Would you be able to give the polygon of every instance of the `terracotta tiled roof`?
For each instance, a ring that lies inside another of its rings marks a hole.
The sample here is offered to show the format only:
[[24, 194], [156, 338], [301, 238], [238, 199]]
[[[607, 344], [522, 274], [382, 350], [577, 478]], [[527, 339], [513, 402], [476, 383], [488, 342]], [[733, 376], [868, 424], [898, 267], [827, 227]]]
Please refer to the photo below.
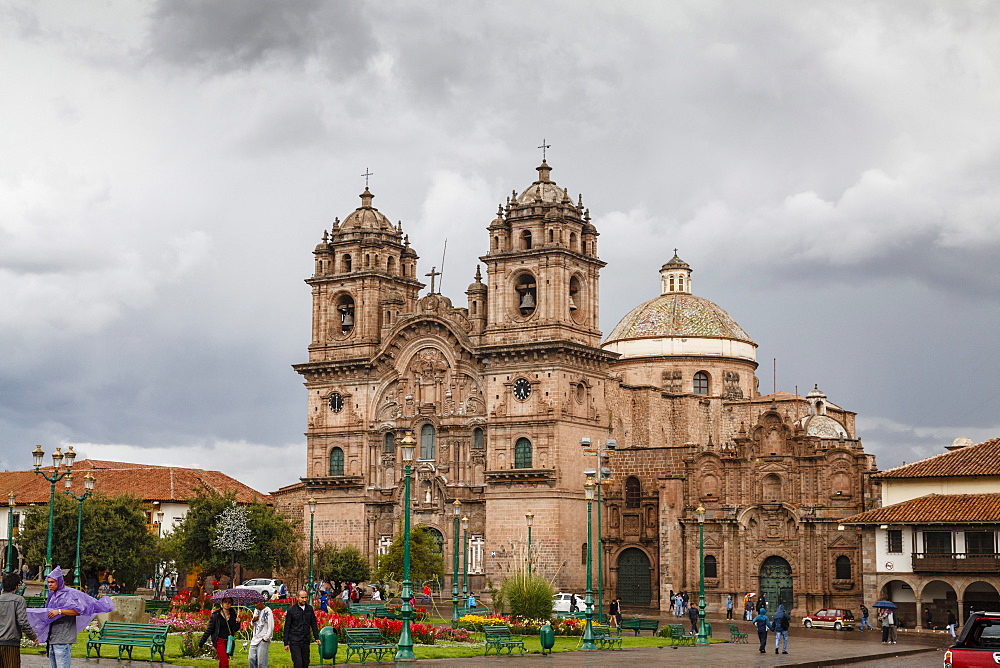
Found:
[[1000, 476], [1000, 438], [996, 438], [974, 445], [968, 446], [880, 472], [876, 477], [890, 479], [968, 476]]
[[1000, 492], [991, 494], [962, 494], [950, 495], [932, 494], [885, 507], [872, 510], [840, 520], [840, 524], [884, 524], [973, 523], [1000, 523]]
[[[129, 494], [145, 501], [184, 502], [195, 496], [199, 488], [206, 488], [222, 493], [235, 492], [237, 502], [269, 501], [269, 497], [218, 471], [94, 460], [85, 460], [74, 463], [71, 490], [79, 496], [84, 490], [84, 477], [89, 471], [95, 479], [95, 491], [110, 496]], [[5, 496], [10, 491], [14, 491], [17, 504], [35, 503], [48, 504], [51, 487], [50, 483], [32, 470], [0, 472], [0, 495]], [[65, 490], [63, 480], [57, 482], [57, 492]], [[41, 468], [50, 477], [54, 469], [50, 466]]]

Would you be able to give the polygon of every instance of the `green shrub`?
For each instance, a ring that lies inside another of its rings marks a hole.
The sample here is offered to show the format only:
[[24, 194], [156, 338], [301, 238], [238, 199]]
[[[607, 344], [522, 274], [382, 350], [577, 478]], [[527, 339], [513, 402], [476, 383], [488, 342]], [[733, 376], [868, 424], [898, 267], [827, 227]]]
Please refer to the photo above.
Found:
[[500, 588], [499, 597], [503, 602], [507, 611], [513, 616], [530, 619], [549, 619], [552, 614], [554, 589], [544, 577], [521, 570], [514, 573], [504, 579]]

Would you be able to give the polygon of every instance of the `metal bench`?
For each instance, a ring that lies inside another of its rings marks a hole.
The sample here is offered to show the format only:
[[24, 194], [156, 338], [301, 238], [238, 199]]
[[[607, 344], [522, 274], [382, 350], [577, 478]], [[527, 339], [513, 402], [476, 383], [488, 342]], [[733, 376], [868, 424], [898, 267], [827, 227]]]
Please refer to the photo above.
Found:
[[734, 624], [728, 624], [731, 638], [730, 637], [730, 642], [737, 643], [748, 643], [748, 634], [740, 629], [738, 625]]
[[601, 649], [622, 649], [622, 639], [620, 633], [616, 634], [614, 629], [607, 625], [600, 625], [592, 624], [591, 628], [595, 644]]
[[158, 616], [170, 612], [170, 601], [164, 600], [154, 600], [150, 599], [145, 601], [145, 612], [151, 615]]
[[89, 659], [91, 649], [96, 650], [96, 656], [100, 658], [102, 645], [113, 645], [118, 647], [118, 660], [121, 660], [123, 654], [127, 653], [128, 659], [132, 660], [132, 650], [136, 647], [148, 647], [150, 651], [150, 661], [154, 661], [157, 652], [160, 656], [160, 662], [164, 661], [165, 646], [169, 629], [169, 625], [113, 622], [106, 622], [99, 631], [90, 631], [85, 653]]
[[367, 603], [351, 603], [349, 606], [349, 612], [353, 615], [357, 615], [369, 617], [377, 616], [378, 612], [384, 612], [388, 610], [388, 606], [385, 603], [373, 602]]
[[44, 607], [47, 599], [47, 595], [37, 595], [33, 596], [24, 596], [26, 607], [31, 608], [37, 608]]
[[396, 651], [397, 645], [387, 643], [379, 630], [375, 628], [345, 628], [344, 630], [347, 653], [344, 663], [348, 663], [353, 655], [357, 655], [361, 663], [365, 663], [369, 655], [375, 655], [377, 663], [381, 664], [385, 654]]
[[485, 636], [485, 650], [484, 655], [488, 655], [491, 648], [495, 650], [496, 655], [499, 656], [502, 650], [506, 650], [507, 654], [510, 656], [515, 649], [519, 649], [521, 654], [525, 653], [524, 643], [520, 636], [516, 636], [512, 635], [509, 626], [484, 626], [483, 629]]
[[492, 615], [493, 611], [489, 608], [484, 606], [479, 606], [472, 608], [465, 606], [458, 606], [458, 612], [459, 616], [471, 615], [486, 616]]
[[688, 634], [682, 625], [669, 625], [670, 636], [671, 644], [684, 645], [691, 645], [695, 644], [696, 636]]
[[655, 637], [656, 632], [659, 627], [659, 620], [655, 619], [649, 619], [635, 617], [621, 621], [620, 630], [633, 630], [636, 637], [639, 636], [641, 631], [646, 630], [650, 630]]

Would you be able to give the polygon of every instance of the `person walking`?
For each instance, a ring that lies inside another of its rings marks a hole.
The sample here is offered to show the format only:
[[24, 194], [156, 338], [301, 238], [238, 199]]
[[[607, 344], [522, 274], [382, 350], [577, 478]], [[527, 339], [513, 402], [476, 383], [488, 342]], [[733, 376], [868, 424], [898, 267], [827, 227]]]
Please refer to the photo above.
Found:
[[791, 623], [791, 616], [786, 612], [784, 604], [779, 604], [777, 612], [773, 615], [771, 626], [775, 633], [775, 654], [779, 654], [779, 645], [781, 645], [781, 654], [787, 654], [788, 634]]
[[923, 611], [923, 629], [928, 630], [932, 629], [932, 617], [930, 609], [925, 607]]
[[727, 620], [733, 620], [733, 608], [734, 604], [732, 594], [728, 594], [726, 600], [726, 616]]
[[249, 668], [268, 668], [269, 649], [273, 634], [274, 628], [273, 612], [265, 604], [263, 600], [255, 602], [255, 610], [252, 620], [252, 635], [249, 648]]
[[759, 640], [759, 653], [766, 653], [766, 647], [768, 630], [772, 627], [767, 617], [762, 610], [751, 620], [756, 627]]
[[203, 645], [211, 638], [213, 648], [215, 649], [219, 664], [219, 668], [228, 668], [230, 654], [228, 645], [230, 637], [234, 638], [233, 644], [235, 649], [235, 635], [240, 628], [236, 610], [232, 608], [232, 599], [227, 597], [222, 600], [220, 608], [213, 611], [206, 630], [199, 641], [199, 646]]
[[868, 630], [872, 630], [873, 628], [869, 621], [869, 610], [863, 603], [860, 605], [861, 615], [861, 622], [858, 629], [860, 631]]
[[308, 603], [308, 594], [304, 589], [298, 592], [296, 603], [290, 605], [285, 617], [284, 648], [291, 653], [293, 668], [308, 668], [310, 661], [310, 641], [314, 636], [317, 646], [319, 642], [319, 631], [314, 609]]
[[12, 572], [3, 576], [2, 593], [0, 597], [0, 666], [7, 668], [17, 668], [21, 665], [20, 658], [20, 646], [22, 634], [32, 640], [37, 647], [37, 637], [28, 620], [25, 599], [15, 593], [20, 581], [20, 576], [18, 572]]
[[[573, 613], [578, 612], [577, 598], [574, 593], [571, 593], [570, 597], [569, 612]], [[471, 605], [468, 607], [472, 607]]]
[[57, 566], [46, 575], [45, 581], [49, 591], [44, 608], [32, 608], [27, 611], [28, 620], [39, 641], [47, 641], [50, 668], [69, 668], [71, 659], [71, 649], [79, 632], [85, 629], [97, 614], [112, 611], [114, 607], [113, 599], [109, 597], [95, 599], [80, 591], [66, 586], [61, 568]]
[[691, 624], [691, 634], [696, 636], [698, 632], [699, 610], [697, 606], [691, 605], [688, 610], [688, 617]]
[[947, 610], [947, 628], [952, 638], [956, 638], [956, 631], [957, 619], [955, 615], [952, 610]]
[[610, 614], [610, 618], [614, 620], [615, 627], [620, 629], [622, 621], [621, 603], [620, 598], [616, 598], [612, 600], [609, 612]]

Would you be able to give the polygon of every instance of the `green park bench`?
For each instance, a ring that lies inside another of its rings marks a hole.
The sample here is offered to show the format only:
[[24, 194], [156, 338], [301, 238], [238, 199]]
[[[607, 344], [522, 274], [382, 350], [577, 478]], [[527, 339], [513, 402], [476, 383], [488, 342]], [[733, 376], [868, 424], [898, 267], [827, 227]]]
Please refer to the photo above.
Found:
[[730, 642], [737, 643], [748, 643], [748, 634], [740, 629], [739, 625], [733, 624], [729, 624], [730, 638]]
[[521, 654], [525, 653], [524, 643], [520, 636], [516, 636], [512, 635], [510, 628], [505, 626], [484, 626], [483, 630], [485, 637], [485, 650], [484, 655], [488, 655], [491, 649], [494, 649], [497, 656], [499, 656], [502, 650], [506, 650], [507, 654], [510, 656], [515, 649], [519, 649]]
[[620, 625], [620, 630], [630, 630], [634, 631], [635, 636], [639, 636], [642, 630], [650, 630], [655, 637], [659, 624], [659, 620], [634, 617], [632, 618], [623, 620]]
[[397, 649], [397, 645], [386, 642], [379, 629], [373, 628], [345, 628], [344, 630], [347, 653], [344, 663], [348, 663], [353, 655], [357, 655], [361, 663], [365, 663], [369, 655], [374, 655], [377, 663], [381, 664], [384, 655]]
[[[555, 617], [560, 620], [569, 619], [585, 620], [587, 615], [583, 612], [555, 612]], [[610, 617], [606, 614], [600, 614], [596, 612], [592, 612], [592, 623], [608, 623]]]
[[622, 649], [622, 638], [619, 633], [615, 634], [615, 630], [608, 625], [592, 624], [591, 628], [595, 644], [601, 649]]
[[488, 616], [494, 614], [490, 608], [483, 606], [479, 606], [472, 608], [465, 606], [459, 606], [458, 611], [459, 617], [467, 615]]
[[26, 607], [31, 608], [37, 608], [44, 607], [48, 596], [42, 595], [37, 595], [33, 596], [28, 596], [24, 597], [26, 603]]
[[159, 616], [168, 613], [170, 610], [170, 601], [162, 600], [154, 600], [150, 599], [145, 601], [145, 612], [152, 616]]
[[349, 610], [350, 614], [359, 616], [374, 617], [377, 613], [387, 611], [388, 607], [385, 603], [373, 602], [367, 603], [353, 603], [349, 604]]
[[23, 596], [27, 586], [26, 584], [22, 584], [16, 589], [15, 594], [19, 596]]
[[669, 625], [668, 627], [671, 644], [682, 645], [694, 645], [696, 640], [696, 636], [688, 634], [682, 625]]
[[109, 645], [118, 646], [118, 661], [126, 652], [129, 660], [132, 660], [132, 650], [136, 647], [148, 647], [150, 651], [150, 661], [154, 661], [157, 652], [160, 656], [160, 662], [164, 661], [165, 646], [169, 629], [169, 625], [113, 622], [105, 622], [99, 631], [90, 631], [86, 649], [86, 655], [89, 660], [91, 649], [95, 650], [97, 658], [101, 658], [101, 649], [103, 645]]

